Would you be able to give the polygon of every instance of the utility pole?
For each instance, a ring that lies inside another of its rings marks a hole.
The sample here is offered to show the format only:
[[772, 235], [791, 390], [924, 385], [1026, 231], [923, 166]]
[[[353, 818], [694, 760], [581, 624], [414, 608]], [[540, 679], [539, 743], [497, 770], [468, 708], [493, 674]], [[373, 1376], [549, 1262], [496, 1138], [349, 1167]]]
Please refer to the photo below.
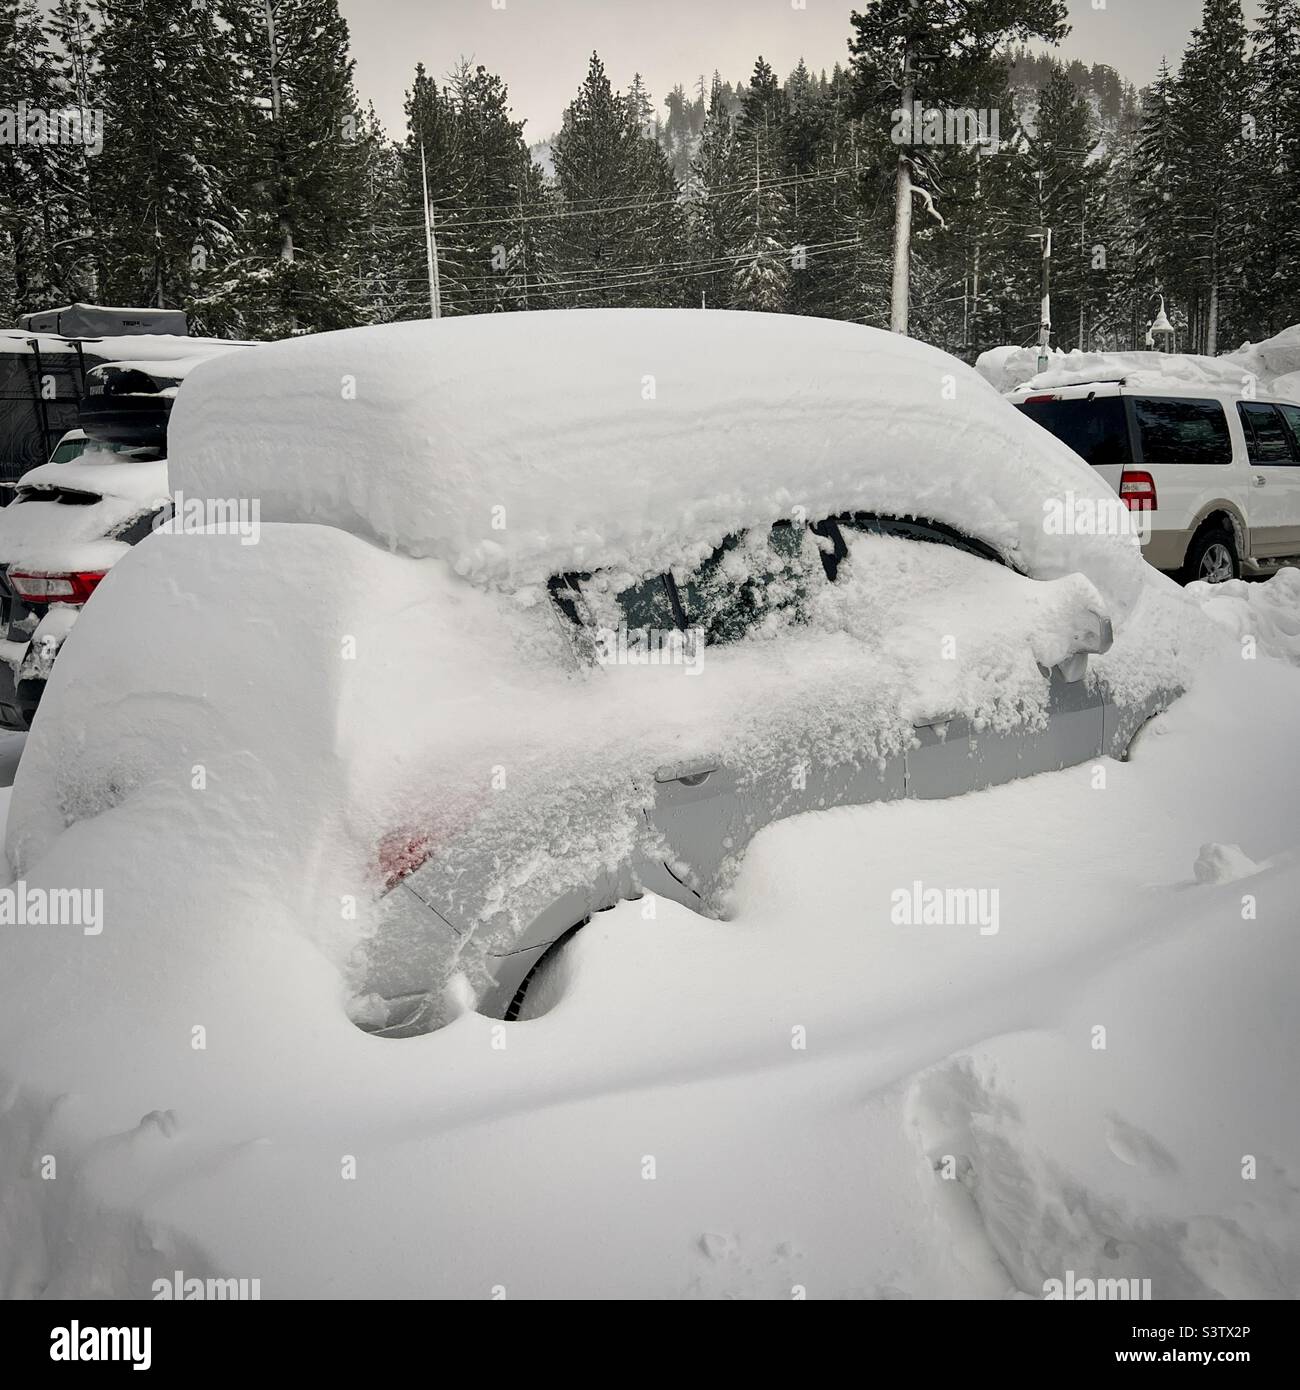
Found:
[[1085, 292], [1088, 284], [1085, 222], [1086, 214], [1086, 195], [1082, 195], [1081, 200], [1080, 225], [1080, 276], [1079, 315], [1077, 345], [1080, 351], [1087, 351], [1087, 345], [1084, 340], [1086, 327], [1085, 312]]
[[[909, 329], [910, 269], [910, 247], [912, 227], [912, 191], [910, 150], [905, 146], [900, 148], [896, 174], [896, 208], [891, 299], [891, 331], [907, 336]], [[901, 102], [909, 140], [915, 139], [913, 123], [916, 84], [914, 61], [914, 45], [918, 36], [914, 27], [907, 35], [904, 48]], [[920, 0], [909, 0], [913, 20]]]
[[1043, 248], [1042, 261], [1041, 316], [1039, 342], [1038, 371], [1047, 371], [1049, 363], [1050, 340], [1052, 329], [1051, 294], [1051, 269], [1053, 229], [1049, 226], [1044, 226], [1041, 230]]
[[420, 143], [427, 263], [431, 312], [431, 318], [436, 320], [441, 318], [440, 274], [435, 230], [427, 177], [427, 166], [423, 138]]
[[523, 278], [523, 302], [525, 311], [529, 311], [529, 297], [527, 251], [527, 237], [523, 188], [523, 180], [526, 174], [521, 173], [520, 181], [517, 186], [520, 224], [520, 254]]

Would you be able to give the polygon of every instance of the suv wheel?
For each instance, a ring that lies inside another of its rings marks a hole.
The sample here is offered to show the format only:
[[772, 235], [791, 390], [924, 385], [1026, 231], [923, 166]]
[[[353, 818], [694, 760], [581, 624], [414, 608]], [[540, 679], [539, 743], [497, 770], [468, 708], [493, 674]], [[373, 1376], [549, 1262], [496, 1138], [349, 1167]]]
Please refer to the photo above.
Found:
[[1227, 528], [1214, 528], [1202, 532], [1195, 537], [1189, 549], [1182, 577], [1184, 583], [1199, 581], [1219, 583], [1240, 577], [1241, 567], [1233, 534]]

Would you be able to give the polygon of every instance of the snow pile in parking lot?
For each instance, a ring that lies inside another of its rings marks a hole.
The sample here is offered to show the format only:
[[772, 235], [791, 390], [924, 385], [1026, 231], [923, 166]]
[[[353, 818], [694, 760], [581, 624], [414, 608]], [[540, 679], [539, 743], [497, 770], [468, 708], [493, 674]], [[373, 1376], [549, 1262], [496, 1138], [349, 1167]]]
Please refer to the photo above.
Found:
[[1109, 492], [1070, 450], [1007, 407], [977, 374], [946, 354], [912, 340], [855, 325], [777, 315], [674, 311], [578, 311], [459, 318], [311, 336], [225, 356], [198, 367], [181, 392], [169, 427], [172, 486], [193, 498], [257, 498], [265, 520], [317, 521], [351, 531], [411, 555], [443, 558], [464, 576], [505, 587], [540, 583], [557, 573], [612, 567], [643, 575], [701, 559], [731, 531], [793, 515], [812, 520], [847, 510], [927, 517], [986, 541], [1038, 578], [1083, 572], [1097, 584], [1118, 618], [1139, 592], [1141, 560], [1133, 537], [1047, 534], [1043, 502], [1064, 492], [1104, 500]]
[[1300, 569], [1282, 568], [1269, 582], [1262, 584], [1233, 580], [1218, 584], [1198, 582], [1187, 587], [1188, 596], [1198, 603], [1206, 615], [1230, 632], [1240, 643], [1243, 656], [1252, 660], [1259, 656], [1273, 656], [1300, 666]]
[[1241, 390], [1245, 369], [1226, 358], [1152, 352], [1083, 352], [1076, 349], [1066, 353], [1054, 349], [1049, 355], [1049, 369], [1038, 372], [1038, 348], [997, 348], [980, 355], [975, 369], [1001, 393], [1021, 389], [1048, 390], [1101, 379], [1124, 379], [1131, 385], [1155, 387], [1164, 384], [1204, 387], [1210, 389]]
[[1243, 392], [1249, 385], [1265, 394], [1300, 401], [1300, 324], [1256, 345], [1246, 344], [1236, 351], [1216, 357], [1183, 353], [1050, 351], [1048, 370], [1038, 372], [1038, 347], [999, 346], [980, 354], [974, 369], [1001, 394], [1022, 389], [1049, 390], [1100, 379], [1125, 379], [1130, 385], [1152, 388], [1171, 385]]
[[1228, 355], [1228, 359], [1254, 375], [1268, 391], [1300, 401], [1300, 325], [1294, 325], [1271, 338], [1254, 345], [1248, 343], [1234, 353]]

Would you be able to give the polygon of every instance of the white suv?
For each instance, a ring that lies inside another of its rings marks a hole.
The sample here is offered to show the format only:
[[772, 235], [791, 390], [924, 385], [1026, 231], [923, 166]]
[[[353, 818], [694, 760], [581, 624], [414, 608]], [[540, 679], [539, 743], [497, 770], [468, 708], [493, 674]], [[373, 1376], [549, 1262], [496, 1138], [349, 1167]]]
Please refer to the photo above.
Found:
[[1182, 579], [1218, 582], [1246, 573], [1264, 574], [1285, 563], [1300, 563], [1300, 404], [1245, 397], [1231, 391], [1171, 383], [1153, 387], [1130, 386], [1120, 379], [1011, 393], [1012, 403], [1094, 466], [1132, 511], [1144, 512], [1144, 554], [1151, 564]]

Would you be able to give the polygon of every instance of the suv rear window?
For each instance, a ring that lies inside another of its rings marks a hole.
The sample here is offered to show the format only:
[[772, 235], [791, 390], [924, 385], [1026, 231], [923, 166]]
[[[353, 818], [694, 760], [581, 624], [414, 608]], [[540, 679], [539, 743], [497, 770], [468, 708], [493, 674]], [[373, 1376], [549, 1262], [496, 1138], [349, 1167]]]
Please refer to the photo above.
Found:
[[1132, 399], [1144, 464], [1227, 465], [1232, 462], [1232, 444], [1226, 414], [1218, 401], [1179, 398], [1141, 397]]
[[1116, 395], [1089, 399], [1027, 401], [1017, 408], [1094, 466], [1127, 465], [1133, 461], [1123, 400]]

